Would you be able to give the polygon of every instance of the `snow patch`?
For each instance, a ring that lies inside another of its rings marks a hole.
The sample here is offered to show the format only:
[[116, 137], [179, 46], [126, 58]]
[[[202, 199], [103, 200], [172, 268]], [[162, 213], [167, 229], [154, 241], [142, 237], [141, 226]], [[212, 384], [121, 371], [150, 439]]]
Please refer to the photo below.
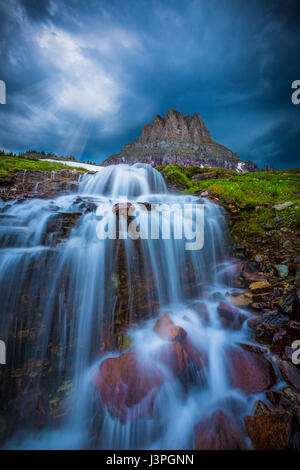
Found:
[[86, 169], [90, 171], [100, 171], [104, 168], [102, 167], [97, 165], [93, 165], [81, 162], [68, 161], [51, 159], [40, 159], [40, 161], [44, 161], [61, 163], [71, 167], [75, 167], [82, 168]]
[[236, 169], [237, 172], [244, 172], [243, 166], [244, 168], [245, 164], [244, 162], [239, 162]]

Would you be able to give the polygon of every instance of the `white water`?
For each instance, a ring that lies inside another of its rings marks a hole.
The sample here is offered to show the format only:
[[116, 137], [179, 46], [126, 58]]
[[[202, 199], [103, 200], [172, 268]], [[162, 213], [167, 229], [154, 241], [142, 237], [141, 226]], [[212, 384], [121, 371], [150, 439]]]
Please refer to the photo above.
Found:
[[[1, 214], [0, 251], [1, 301], [0, 338], [10, 343], [12, 331], [31, 329], [40, 333], [34, 341], [16, 342], [10, 348], [10, 367], [19, 369], [32, 357], [45, 363], [52, 360], [55, 372], [50, 379], [39, 371], [35, 380], [35, 386], [47, 390], [53, 398], [66, 379], [72, 382], [72, 392], [63, 406], [70, 411], [57, 424], [39, 427], [29, 418], [20, 425], [18, 419], [13, 426], [13, 435], [5, 446], [9, 448], [57, 449], [88, 448], [121, 449], [147, 448], [152, 449], [178, 449], [193, 448], [193, 427], [202, 415], [221, 406], [226, 407], [226, 400], [232, 396], [241, 416], [248, 412], [254, 400], [231, 388], [226, 374], [224, 350], [229, 345], [246, 338], [246, 332], [222, 329], [217, 312], [219, 302], [230, 289], [218, 282], [220, 266], [226, 259], [227, 228], [222, 209], [208, 201], [200, 201], [205, 205], [204, 246], [200, 251], [185, 251], [185, 240], [141, 240], [141, 264], [136, 263], [137, 247], [133, 239], [124, 240], [128, 280], [129, 318], [136, 305], [136, 299], [142, 285], [135, 285], [136, 274], [145, 270], [147, 279], [153, 278], [151, 293], [149, 282], [148, 319], [132, 326], [130, 333], [133, 340], [132, 348], [147, 368], [153, 364], [163, 369], [156, 355], [165, 342], [152, 330], [157, 318], [152, 318], [151, 303], [154, 295], [159, 304], [159, 315], [168, 310], [174, 323], [185, 329], [190, 342], [196, 350], [205, 350], [209, 363], [199, 371], [191, 364], [182, 379], [172, 379], [168, 370], [163, 370], [166, 379], [155, 400], [153, 418], [139, 418], [124, 425], [107, 412], [92, 384], [92, 376], [104, 359], [117, 353], [101, 355], [100, 348], [104, 323], [112, 319], [116, 303], [115, 278], [118, 273], [117, 254], [115, 240], [98, 240], [97, 229], [99, 222], [105, 224], [115, 218], [111, 208], [120, 198], [132, 202], [144, 225], [149, 218], [151, 212], [144, 211], [139, 203], [174, 204], [199, 203], [198, 197], [169, 194], [161, 175], [147, 165], [121, 165], [105, 168], [96, 175], [83, 175], [78, 193], [47, 200], [33, 199], [20, 204], [14, 203]], [[51, 235], [45, 240], [44, 234], [48, 223], [56, 214], [77, 212], [82, 201], [94, 204], [103, 211], [100, 217], [95, 210], [81, 215], [67, 238], [52, 246]], [[210, 321], [206, 325], [189, 306], [196, 299], [206, 303]], [[183, 281], [186, 269], [195, 274], [196, 284], [192, 290]], [[49, 341], [55, 346], [57, 353], [49, 353]], [[24, 295], [30, 299], [30, 305], [24, 303]], [[179, 218], [171, 221], [173, 230]], [[212, 296], [218, 292], [218, 301]]]

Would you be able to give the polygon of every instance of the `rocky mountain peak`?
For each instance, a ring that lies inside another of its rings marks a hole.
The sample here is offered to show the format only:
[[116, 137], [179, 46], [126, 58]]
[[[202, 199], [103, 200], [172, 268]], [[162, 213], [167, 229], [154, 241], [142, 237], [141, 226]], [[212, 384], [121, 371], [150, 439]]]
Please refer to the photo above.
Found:
[[258, 171], [257, 166], [251, 162], [243, 162], [239, 155], [222, 145], [213, 140], [210, 133], [200, 115], [196, 112], [192, 115], [184, 115], [180, 112], [173, 109], [169, 109], [165, 116], [156, 115], [153, 120], [153, 124], [145, 124], [142, 129], [142, 135], [132, 142], [125, 145], [118, 154], [112, 155], [102, 163], [105, 165], [124, 163], [133, 164], [138, 162], [143, 163], [147, 163], [153, 166], [172, 164], [177, 164], [185, 166], [216, 167], [220, 167], [242, 171]]
[[194, 115], [184, 115], [176, 110], [170, 109], [167, 113], [164, 118], [159, 115], [156, 115], [153, 120], [153, 124], [147, 124], [143, 127], [141, 139], [146, 141], [158, 139], [162, 138], [167, 139], [174, 139], [179, 141], [183, 141], [199, 143], [204, 140], [202, 138], [210, 139], [210, 134], [201, 117], [198, 113], [194, 113]]

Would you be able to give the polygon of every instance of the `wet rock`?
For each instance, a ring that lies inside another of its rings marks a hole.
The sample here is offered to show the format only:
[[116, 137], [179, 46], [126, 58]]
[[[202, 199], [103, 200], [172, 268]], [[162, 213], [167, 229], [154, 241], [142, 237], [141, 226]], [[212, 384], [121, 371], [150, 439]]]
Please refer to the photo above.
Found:
[[248, 317], [244, 314], [243, 314], [237, 309], [226, 302], [221, 302], [218, 306], [217, 310], [221, 319], [222, 327], [227, 328], [240, 329], [241, 326], [247, 318]]
[[[276, 409], [275, 407], [262, 401], [263, 400], [257, 400], [254, 404], [253, 406], [252, 415], [259, 416], [269, 414], [273, 414]], [[279, 410], [282, 411], [284, 411], [284, 409]]]
[[222, 300], [223, 296], [220, 292], [214, 292], [208, 296], [208, 300], [212, 302], [217, 302]]
[[103, 402], [107, 407], [111, 414], [117, 417], [122, 422], [145, 415], [151, 415], [155, 397], [163, 381], [162, 374], [157, 370], [149, 368], [139, 362], [134, 352], [127, 352], [118, 357], [105, 359], [102, 363], [99, 370], [94, 376], [93, 380]]
[[78, 178], [84, 172], [79, 170], [71, 170], [60, 170], [55, 172], [55, 178], [51, 177], [52, 173], [48, 171], [28, 170], [19, 170], [14, 173], [11, 178], [10, 184], [1, 190], [1, 197], [4, 201], [17, 200], [20, 202], [30, 198], [52, 198], [67, 192], [71, 192], [77, 190], [78, 186]]
[[118, 203], [113, 206], [112, 211], [115, 215], [120, 216], [120, 215], [125, 216], [131, 216], [135, 211], [133, 204], [124, 202], [125, 203]]
[[284, 409], [295, 414], [300, 414], [300, 394], [293, 389], [289, 387], [285, 387], [280, 389], [274, 390], [270, 390], [265, 392], [267, 399], [273, 404], [278, 407], [284, 408]]
[[294, 365], [290, 362], [284, 360], [279, 362], [279, 368], [282, 376], [286, 383], [294, 389], [295, 391], [300, 392], [300, 370]]
[[272, 311], [274, 312], [267, 313], [258, 318], [255, 327], [255, 336], [258, 341], [264, 342], [268, 344], [271, 344], [274, 334], [279, 331], [284, 329], [289, 323], [289, 318], [282, 314], [277, 311]]
[[46, 245], [54, 246], [58, 243], [63, 241], [67, 239], [72, 229], [76, 224], [78, 220], [82, 214], [81, 212], [58, 212], [53, 214], [48, 220], [43, 234], [42, 241], [43, 244]]
[[186, 339], [182, 344], [184, 351], [187, 353], [188, 357], [198, 369], [202, 369], [203, 366], [208, 364], [208, 360], [207, 355], [203, 350], [196, 349], [191, 343], [190, 341]]
[[281, 278], [286, 278], [288, 275], [288, 266], [284, 264], [277, 264], [279, 265], [275, 265], [275, 267], [278, 273]]
[[[174, 341], [162, 345], [157, 352], [155, 360], [150, 363], [145, 363], [139, 359], [134, 351], [129, 351], [124, 353], [117, 357], [104, 359], [98, 371], [94, 375], [93, 382], [100, 396], [103, 403], [112, 415], [116, 417], [123, 423], [145, 416], [152, 416], [154, 401], [160, 387], [165, 380], [179, 377], [184, 371], [190, 361], [188, 354], [184, 349], [181, 343]], [[161, 369], [160, 365], [165, 367], [165, 370]]]
[[150, 211], [156, 206], [152, 204], [147, 202], [138, 202], [139, 207], [140, 206], [147, 211]]
[[280, 357], [283, 355], [286, 347], [291, 345], [291, 338], [289, 334], [286, 330], [285, 330], [278, 332], [273, 336], [271, 348], [270, 348], [272, 352], [276, 354]]
[[226, 410], [218, 409], [209, 416], [201, 419], [194, 427], [195, 439], [195, 450], [242, 450], [246, 449], [245, 434], [241, 421], [231, 412]]
[[242, 277], [244, 278], [247, 283], [247, 285], [251, 285], [249, 284], [259, 281], [266, 282], [266, 281], [263, 274], [254, 273], [250, 273], [246, 271], [243, 271], [242, 273]]
[[168, 372], [175, 378], [179, 377], [183, 373], [190, 361], [189, 356], [183, 347], [182, 344], [177, 341], [175, 341], [170, 344], [166, 344], [162, 345], [159, 351], [158, 359], [162, 364], [166, 366]]
[[209, 323], [209, 316], [207, 308], [205, 303], [198, 301], [200, 302], [195, 302], [189, 305], [188, 304], [188, 308], [196, 312], [204, 323], [207, 324]]
[[270, 413], [259, 415], [245, 416], [244, 419], [247, 431], [252, 443], [253, 450], [283, 450], [287, 445], [291, 434], [292, 424], [292, 417], [290, 414], [283, 412], [275, 412], [271, 414]]
[[239, 260], [236, 260], [224, 268], [221, 273], [221, 280], [224, 284], [229, 285], [231, 285], [234, 279], [235, 279], [242, 275], [244, 265], [243, 261]]
[[290, 288], [287, 293], [287, 294], [280, 298], [279, 302], [278, 303], [279, 306], [281, 311], [285, 314], [295, 319], [300, 318], [300, 312], [299, 295], [298, 297], [299, 291], [293, 288]]
[[253, 394], [262, 392], [268, 389], [276, 383], [276, 376], [272, 365], [264, 356], [265, 350], [261, 348], [243, 344], [243, 346], [237, 347], [231, 347], [226, 350], [226, 369], [231, 384], [233, 388], [237, 388], [248, 394]]
[[171, 319], [169, 313], [165, 313], [163, 316], [158, 319], [154, 327], [154, 331], [160, 336], [164, 339], [166, 339], [170, 341], [177, 341], [184, 340], [186, 336], [186, 331], [182, 328], [178, 326], [175, 325]]
[[231, 296], [228, 296], [228, 300], [235, 305], [239, 307], [245, 307], [249, 306], [252, 302], [253, 298], [252, 300], [253, 295], [250, 293], [237, 293], [237, 295], [234, 293], [232, 293]]
[[85, 212], [83, 213], [95, 212], [97, 208], [97, 205], [93, 202], [87, 199], [84, 199], [80, 197], [79, 197], [75, 200], [74, 204], [77, 205], [77, 206], [79, 210]]
[[267, 292], [270, 290], [271, 284], [268, 282], [263, 280], [259, 280], [261, 281], [258, 281], [251, 283], [249, 287], [253, 294], [258, 294]]

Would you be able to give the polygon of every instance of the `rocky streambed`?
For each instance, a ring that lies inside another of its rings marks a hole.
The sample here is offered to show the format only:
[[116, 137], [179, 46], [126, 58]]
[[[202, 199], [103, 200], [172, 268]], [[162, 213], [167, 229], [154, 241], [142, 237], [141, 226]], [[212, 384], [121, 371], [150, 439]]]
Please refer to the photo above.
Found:
[[[177, 310], [164, 311], [157, 301], [155, 277], [146, 269], [143, 248], [139, 241], [135, 241], [132, 262], [141, 267], [129, 278], [125, 244], [117, 239], [109, 249], [117, 259], [110, 274], [113, 290], [103, 308], [110, 313], [101, 326], [93, 319], [95, 345], [89, 351], [90, 358], [97, 358], [100, 350], [102, 359], [92, 374], [92, 381], [106, 411], [98, 408], [91, 432], [93, 437], [88, 446], [99, 446], [99, 429], [106, 429], [105, 420], [113, 419], [128, 427], [130, 422], [157, 415], [156, 401], [173, 380], [198, 385], [207, 382], [207, 366], [211, 360], [202, 331], [209, 333], [216, 321], [226, 336], [238, 335], [233, 344], [224, 347], [226, 375], [231, 388], [249, 397], [246, 415], [243, 399], [233, 394], [217, 401], [194, 425], [191, 441], [196, 449], [300, 449], [300, 366], [294, 361], [299, 355], [294, 342], [300, 339], [299, 271], [300, 265], [298, 241], [295, 232], [282, 230], [282, 239], [272, 236], [272, 229], [267, 229], [264, 237], [232, 246], [232, 262], [224, 264], [220, 273], [223, 288], [212, 290], [203, 280], [203, 273], [196, 271], [187, 263], [180, 275], [186, 298], [192, 299], [197, 291], [202, 299], [191, 300]], [[21, 224], [9, 214], [9, 204], [17, 204], [25, 210], [28, 200], [45, 199], [45, 211], [52, 211], [43, 227], [39, 243], [46, 248], [19, 266], [26, 270], [22, 288], [17, 294], [15, 302], [9, 304], [1, 332], [8, 338], [8, 365], [1, 368], [0, 437], [4, 443], [20, 428], [32, 427], [41, 430], [62, 424], [70, 412], [70, 401], [74, 388], [74, 367], [80, 367], [80, 362], [67, 363], [84, 345], [80, 345], [81, 338], [71, 333], [77, 325], [71, 315], [81, 318], [75, 301], [71, 301], [74, 285], [69, 274], [71, 268], [68, 257], [57, 280], [57, 268], [63, 253], [60, 248], [81, 225], [84, 218], [88, 222], [95, 214], [99, 202], [97, 198], [76, 193], [83, 173], [76, 170], [62, 170], [54, 173], [17, 172], [8, 180], [2, 182], [1, 197], [3, 201], [0, 216], [7, 229]], [[224, 205], [230, 227], [234, 224], [238, 209], [231, 200]], [[150, 321], [141, 338], [127, 333], [133, 324]], [[146, 341], [153, 336], [159, 340], [152, 347], [145, 364], [140, 359]], [[18, 236], [2, 238], [4, 248], [18, 247]], [[72, 195], [72, 205], [67, 207], [54, 198], [63, 194]], [[47, 299], [53, 298], [51, 321], [45, 315]], [[220, 200], [209, 192], [200, 196], [220, 205]], [[114, 206], [110, 211], [117, 217], [122, 217], [118, 207]], [[53, 285], [60, 286], [53, 297]], [[91, 310], [98, 308], [99, 297], [96, 304], [90, 306]], [[194, 340], [195, 331], [199, 332], [200, 339]], [[20, 278], [12, 278], [13, 284]], [[279, 219], [277, 231], [281, 230]]]

